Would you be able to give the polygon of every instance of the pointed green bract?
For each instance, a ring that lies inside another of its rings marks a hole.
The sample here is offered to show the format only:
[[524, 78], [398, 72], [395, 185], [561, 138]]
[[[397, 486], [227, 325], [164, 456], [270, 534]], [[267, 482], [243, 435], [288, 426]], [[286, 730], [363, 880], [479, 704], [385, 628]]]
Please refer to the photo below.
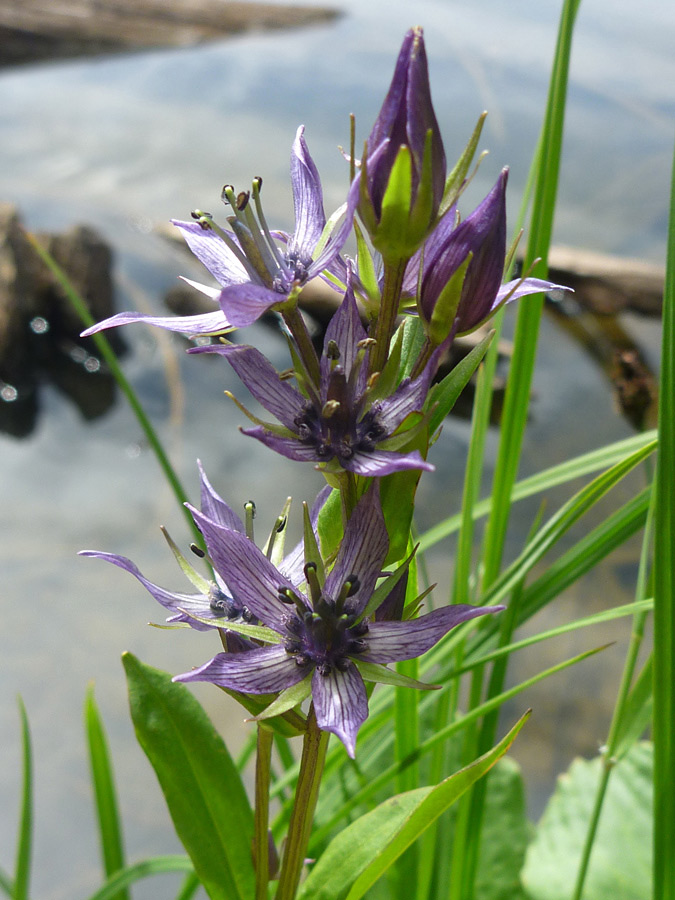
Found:
[[130, 708], [138, 740], [155, 770], [177, 832], [191, 859], [195, 870], [211, 900], [249, 900], [254, 891], [254, 874], [251, 856], [251, 843], [253, 835], [253, 815], [239, 774], [224, 743], [199, 704], [182, 684], [172, 683], [170, 675], [144, 665], [127, 652], [123, 658], [129, 689]]

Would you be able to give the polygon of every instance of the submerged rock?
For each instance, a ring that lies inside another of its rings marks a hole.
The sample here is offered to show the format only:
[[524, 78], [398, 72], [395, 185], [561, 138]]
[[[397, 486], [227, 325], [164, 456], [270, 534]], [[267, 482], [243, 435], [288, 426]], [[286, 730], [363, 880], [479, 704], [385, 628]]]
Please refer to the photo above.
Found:
[[[84, 340], [79, 337], [83, 324], [51, 274], [38, 257], [25, 235], [17, 209], [13, 204], [0, 204], [0, 430], [18, 437], [30, 434], [35, 426], [39, 409], [39, 386], [48, 380], [73, 401], [85, 419], [92, 419], [103, 414], [114, 402], [114, 380], [100, 363], [92, 339]], [[101, 236], [92, 227], [76, 226], [64, 234], [43, 235], [39, 238], [66, 273], [77, 291], [86, 301], [95, 319], [105, 318], [113, 312], [112, 252]], [[119, 335], [111, 335], [118, 352], [124, 347]]]

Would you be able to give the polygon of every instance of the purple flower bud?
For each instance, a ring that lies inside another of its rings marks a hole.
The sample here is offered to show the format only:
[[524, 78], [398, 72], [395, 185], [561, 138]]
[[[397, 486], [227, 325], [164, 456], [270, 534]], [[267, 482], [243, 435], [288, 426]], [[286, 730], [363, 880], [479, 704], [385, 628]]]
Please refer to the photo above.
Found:
[[435, 221], [444, 190], [446, 163], [445, 153], [431, 99], [427, 62], [422, 29], [418, 27], [410, 30], [405, 36], [388, 93], [368, 139], [362, 166], [359, 211], [375, 245], [385, 258], [409, 258], [419, 246]]

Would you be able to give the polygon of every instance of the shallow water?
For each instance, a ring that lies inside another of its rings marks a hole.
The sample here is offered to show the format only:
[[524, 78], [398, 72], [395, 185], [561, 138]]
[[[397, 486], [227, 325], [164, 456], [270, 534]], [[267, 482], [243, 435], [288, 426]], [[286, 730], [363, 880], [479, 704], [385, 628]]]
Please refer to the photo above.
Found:
[[[347, 114], [356, 112], [360, 138], [365, 137], [385, 91], [402, 34], [413, 20], [425, 26], [434, 97], [449, 156], [459, 152], [481, 109], [491, 111], [482, 144], [492, 151], [479, 172], [472, 198], [479, 199], [505, 162], [511, 165], [511, 204], [516, 211], [540, 120], [555, 37], [557, 2], [415, 3], [347, 2], [342, 20], [305, 31], [253, 35], [198, 48], [42, 65], [0, 73], [0, 199], [15, 200], [29, 228], [61, 228], [83, 220], [98, 227], [116, 248], [118, 308], [156, 308], [179, 273], [200, 277], [187, 261], [150, 232], [153, 225], [201, 206], [215, 210], [223, 181], [246, 187], [252, 175], [263, 174], [267, 216], [280, 227], [290, 225], [288, 155], [297, 123], [305, 122], [307, 140], [324, 179], [327, 209], [341, 203], [347, 171], [335, 145], [347, 142]], [[153, 775], [134, 739], [128, 719], [119, 653], [127, 648], [149, 663], [176, 673], [203, 661], [216, 650], [202, 634], [162, 632], [144, 625], [161, 618], [151, 598], [123, 572], [75, 555], [80, 547], [106, 549], [133, 557], [148, 577], [180, 588], [181, 579], [157, 528], [165, 523], [179, 544], [188, 540], [187, 530], [128, 409], [120, 402], [109, 415], [84, 427], [78, 413], [54, 388], [44, 386], [39, 427], [26, 442], [0, 436], [3, 561], [0, 715], [0, 866], [12, 866], [20, 761], [16, 694], [22, 693], [33, 727], [36, 793], [35, 895], [51, 900], [84, 896], [97, 885], [98, 860], [81, 722], [83, 691], [91, 678], [109, 729], [131, 858], [177, 851]], [[663, 260], [675, 85], [675, 7], [655, 0], [622, 10], [604, 0], [582, 6], [576, 36], [555, 241]], [[216, 359], [185, 359], [177, 342], [136, 327], [126, 331], [132, 350], [123, 363], [194, 497], [197, 485], [195, 458], [200, 456], [214, 484], [233, 506], [255, 497], [263, 530], [288, 495], [312, 497], [321, 480], [292, 462], [274, 466], [266, 450], [236, 433], [240, 418], [221, 393], [237, 387], [228, 369]], [[572, 342], [545, 321], [523, 469], [529, 472], [630, 433], [614, 411], [604, 377]], [[541, 808], [542, 792], [574, 752], [592, 753], [605, 736], [611, 679], [624, 649], [621, 644], [556, 686], [560, 698], [558, 726], [545, 712], [529, 726], [536, 752], [526, 757], [533, 780], [533, 812]], [[433, 452], [438, 472], [421, 482], [421, 527], [457, 509], [468, 433], [466, 422], [449, 422]], [[630, 552], [558, 601], [552, 614], [564, 621], [598, 596], [601, 603], [629, 587], [635, 556]], [[197, 685], [197, 693], [237, 746], [248, 733], [238, 706], [224, 706], [219, 692]], [[653, 353], [658, 341], [658, 326], [633, 319], [626, 324]], [[517, 518], [510, 547], [515, 553], [537, 510], [535, 501]], [[279, 364], [284, 350], [274, 334], [261, 328], [256, 335]], [[431, 557], [435, 578], [451, 565], [449, 547]], [[135, 896], [165, 898], [167, 886], [148, 881]], [[553, 704], [550, 695], [525, 697], [513, 714], [530, 704]], [[556, 726], [574, 741], [548, 740]], [[606, 630], [582, 644], [606, 643]], [[568, 649], [560, 645], [549, 651], [562, 660]], [[528, 656], [525, 667], [532, 672], [540, 662]]]

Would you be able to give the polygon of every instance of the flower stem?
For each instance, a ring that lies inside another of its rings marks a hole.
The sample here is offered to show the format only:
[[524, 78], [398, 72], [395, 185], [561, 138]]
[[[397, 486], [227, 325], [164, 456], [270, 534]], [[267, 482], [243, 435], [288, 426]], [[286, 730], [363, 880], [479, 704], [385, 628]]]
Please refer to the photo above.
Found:
[[379, 314], [370, 336], [376, 340], [376, 344], [371, 351], [369, 363], [369, 374], [382, 371], [388, 356], [390, 342], [395, 328], [399, 307], [403, 279], [408, 260], [404, 259], [391, 263], [385, 263], [383, 287]]
[[316, 385], [320, 385], [320, 370], [318, 357], [305, 323], [296, 303], [283, 310], [282, 316], [294, 339], [300, 356], [309, 376]]
[[312, 705], [308, 717], [293, 810], [291, 816], [277, 893], [276, 900], [291, 900], [295, 897], [306, 853], [324, 765], [329, 735], [318, 727], [314, 710]]
[[269, 870], [269, 842], [268, 838], [269, 818], [269, 792], [271, 753], [274, 735], [272, 731], [259, 724], [257, 732], [257, 750], [255, 776], [255, 795], [254, 840], [253, 855], [256, 874], [256, 889], [255, 900], [267, 900], [268, 894]]

